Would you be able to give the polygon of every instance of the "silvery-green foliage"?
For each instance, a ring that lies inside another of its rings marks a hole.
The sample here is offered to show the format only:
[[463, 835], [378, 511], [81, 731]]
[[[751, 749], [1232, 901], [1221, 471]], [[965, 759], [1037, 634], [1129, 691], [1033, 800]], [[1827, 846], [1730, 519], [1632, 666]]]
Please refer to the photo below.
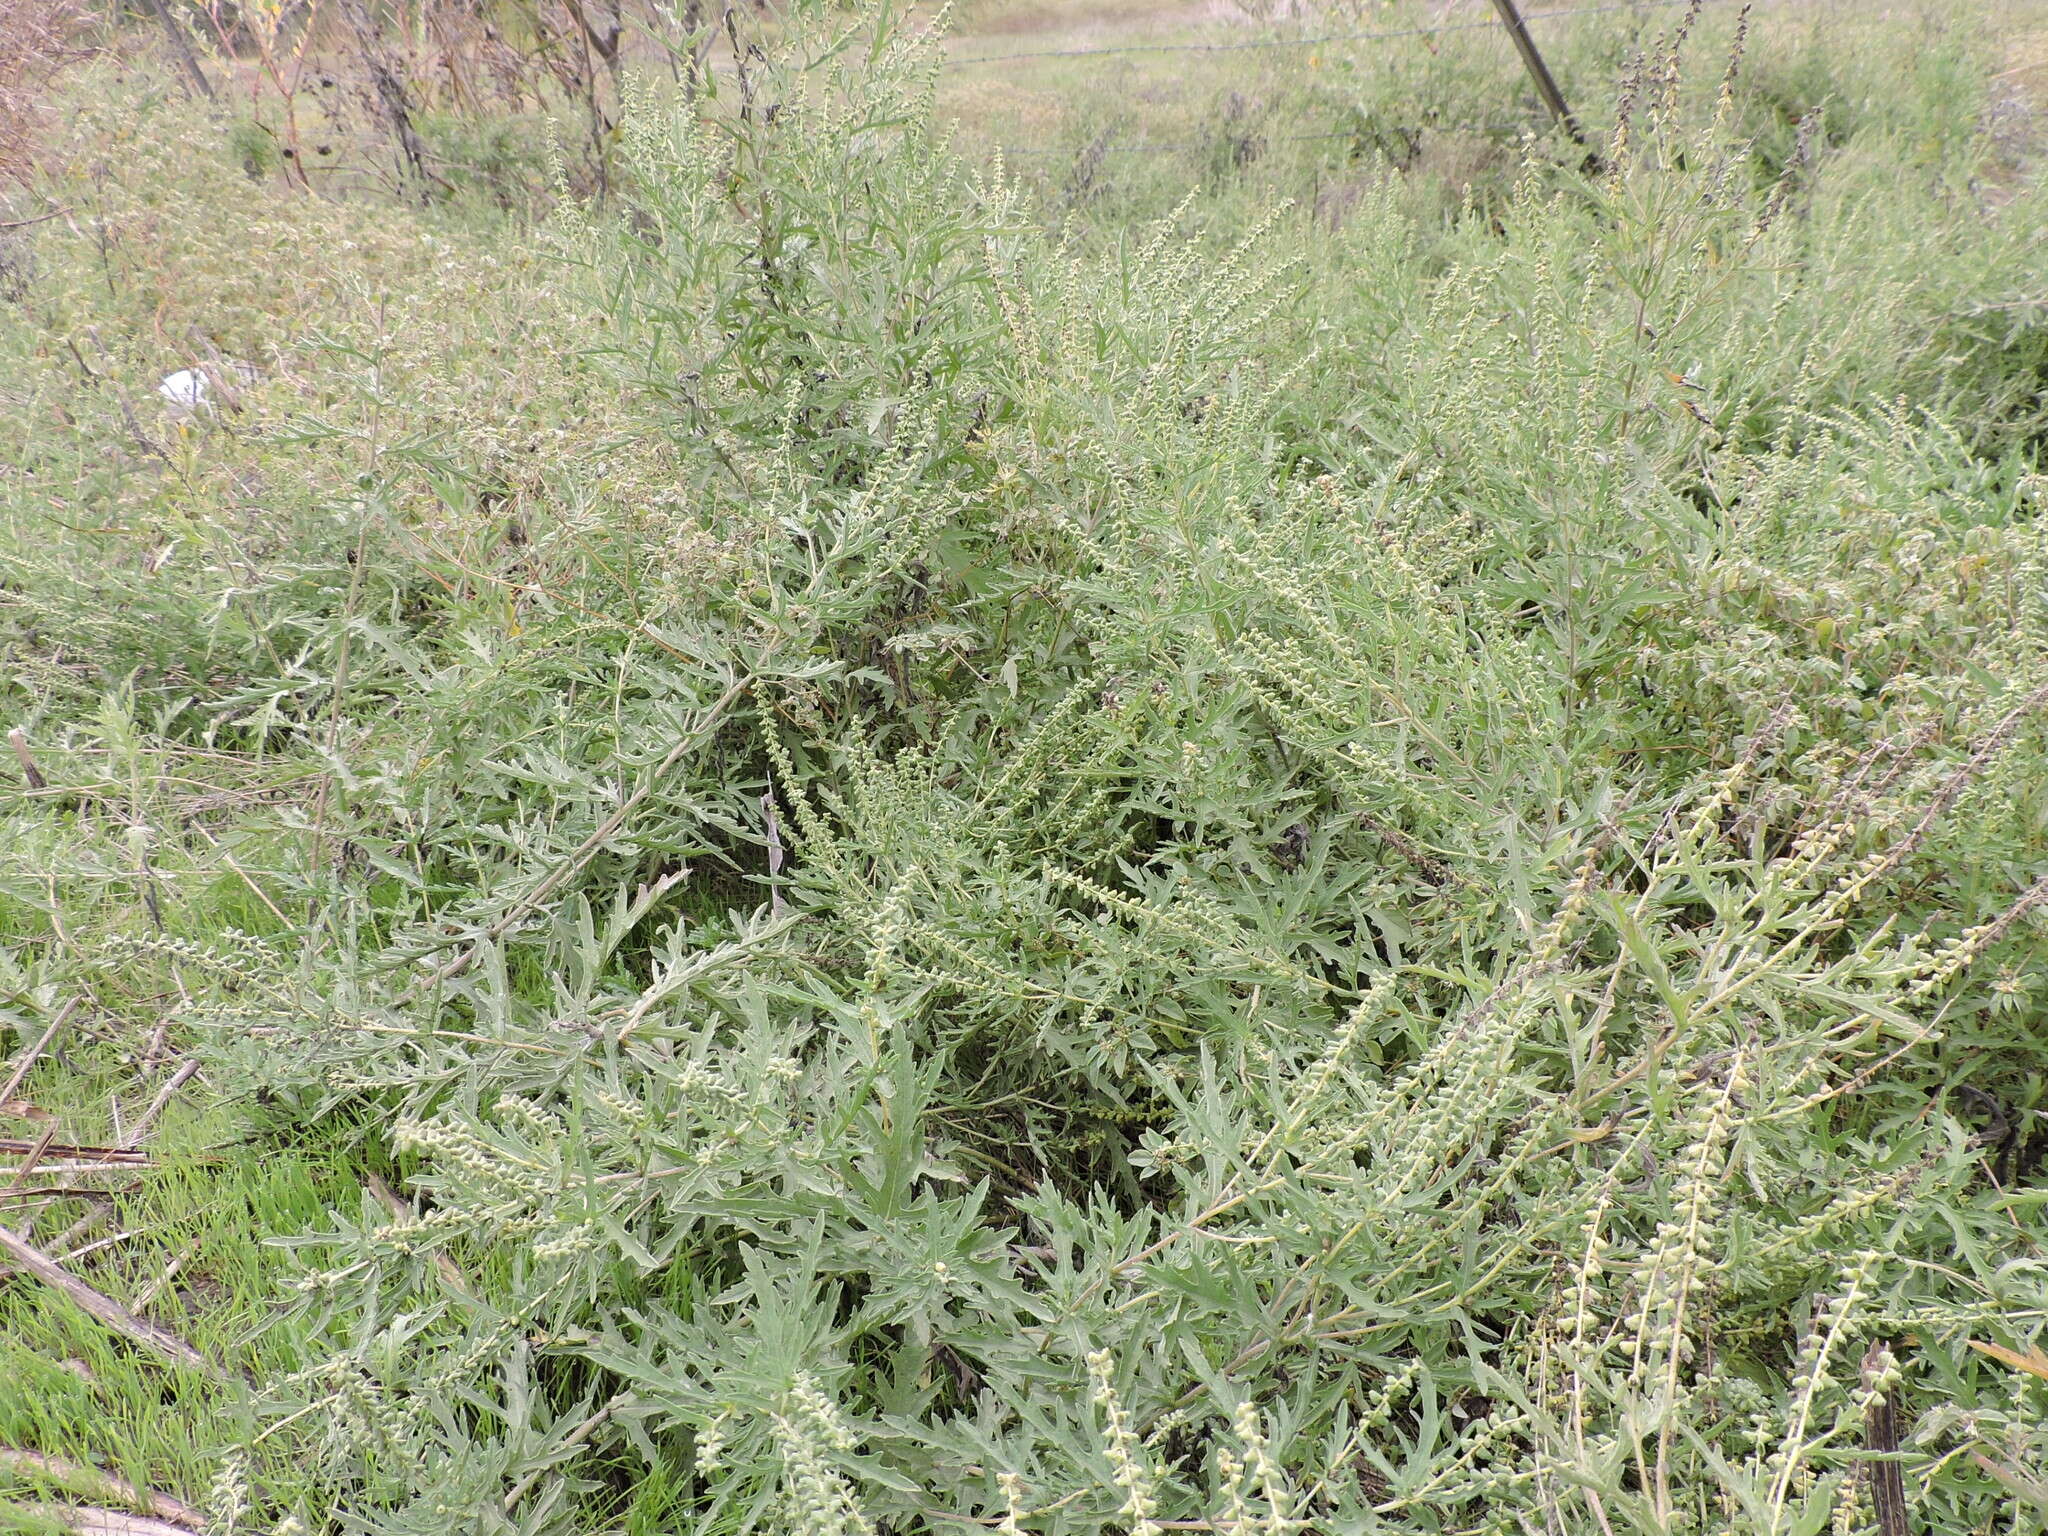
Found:
[[[1914, 1496], [1944, 1530], [1976, 1529], [1996, 1505], [1966, 1449], [2040, 1434], [1964, 1343], [2041, 1326], [2041, 1275], [2017, 1229], [2037, 1206], [1989, 1177], [1967, 1096], [2028, 1093], [2032, 1008], [1980, 983], [2036, 943], [2044, 547], [2019, 481], [1934, 415], [1859, 400], [1862, 378], [1918, 359], [1823, 345], [1840, 307], [1787, 286], [1832, 226], [1825, 156], [1753, 176], [1745, 143], [1653, 59], [1599, 175], [1528, 173], [1497, 234], [1470, 219], [1427, 282], [1391, 198], [1347, 242], [1354, 272], [1319, 272], [1283, 216], [1219, 246], [1182, 211], [1124, 247], [1087, 250], [1032, 228], [1000, 169], [971, 184], [931, 124], [932, 43], [858, 19], [740, 59], [700, 114], [640, 105], [624, 133], [632, 208], [555, 229], [604, 321], [593, 364], [628, 387], [691, 509], [670, 539], [569, 496], [536, 540], [521, 641], [412, 669], [404, 752], [347, 765], [355, 854], [388, 884], [311, 957], [180, 954], [236, 975], [232, 1006], [196, 1011], [238, 1077], [293, 1113], [353, 1117], [403, 1176], [404, 1209], [370, 1195], [296, 1241], [307, 1366], [268, 1388], [253, 1440], [299, 1447], [331, 1490], [339, 1528], [389, 1532], [597, 1530], [637, 1483], [673, 1488], [666, 1529], [806, 1531], [1800, 1531], [1859, 1528], [1865, 1419], [1894, 1390], [1920, 1408]], [[1315, 311], [1340, 299], [1381, 328], [1370, 367]]]

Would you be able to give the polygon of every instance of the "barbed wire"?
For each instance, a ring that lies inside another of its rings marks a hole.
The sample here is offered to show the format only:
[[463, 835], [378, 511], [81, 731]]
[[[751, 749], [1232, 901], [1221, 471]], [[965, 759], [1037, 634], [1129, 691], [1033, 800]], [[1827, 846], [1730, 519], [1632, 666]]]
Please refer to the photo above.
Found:
[[[1000, 150], [1005, 160], [1034, 157], [1063, 157], [1078, 158], [1091, 154], [1105, 155], [1159, 153], [1188, 153], [1216, 149], [1225, 142], [1219, 141], [1149, 142], [1118, 145], [1084, 146], [1077, 149], [1016, 146], [1001, 146]], [[1292, 143], [1357, 137], [1352, 130], [1276, 137], [1255, 136], [1259, 143]]]
[[[950, 62], [963, 66], [1012, 59], [1085, 56], [1138, 52], [1221, 52], [1252, 48], [1305, 46], [1342, 41], [1393, 39], [1450, 32], [1498, 29], [1499, 21], [1492, 17], [1442, 25], [1227, 44], [1166, 44], [1121, 46], [1102, 49], [1056, 50], [984, 56]], [[994, 147], [1007, 159], [1208, 152], [1227, 146], [1227, 137], [1196, 140], [1050, 147], [1006, 144]], [[1529, 13], [1525, 20], [1552, 19], [1626, 11], [1639, 12], [1682, 9], [1696, 0], [1613, 0], [1608, 3]], [[1261, 146], [1361, 138], [1369, 129], [1357, 125], [1333, 131], [1282, 135], [1250, 135]], [[1821, 9], [1827, 0], [1697, 0], [1700, 9], [1739, 3], [1749, 12]], [[1437, 131], [1499, 133], [1513, 130], [1515, 121], [1484, 121], [1425, 125]], [[1852, 19], [1866, 24], [1883, 18], [1863, 14]]]
[[[1227, 134], [1204, 140], [1144, 142], [1125, 144], [1084, 145], [1077, 147], [997, 146], [1005, 160], [1039, 157], [1081, 158], [1090, 154], [1110, 155], [1129, 154], [1210, 152], [1228, 148], [1233, 139]], [[1370, 131], [1362, 125], [1324, 132], [1280, 135], [1249, 133], [1239, 137], [1261, 148], [1272, 145], [1363, 139]], [[1495, 134], [1510, 133], [1523, 124], [1518, 119], [1492, 122], [1433, 123], [1424, 125], [1434, 132]]]
[[[1440, 24], [1287, 38], [1268, 38], [1216, 43], [1165, 43], [1116, 45], [1098, 48], [1053, 49], [982, 55], [944, 61], [948, 70], [987, 64], [1054, 58], [1097, 57], [1146, 53], [1220, 53], [1329, 45], [1334, 43], [1389, 40], [1500, 28], [1499, 19], [1488, 17]], [[1667, 10], [1681, 7], [1691, 0], [1613, 0], [1607, 3], [1528, 13], [1523, 19], [1530, 22], [1629, 11]], [[1702, 6], [1729, 4], [1735, 0], [1699, 0]]]

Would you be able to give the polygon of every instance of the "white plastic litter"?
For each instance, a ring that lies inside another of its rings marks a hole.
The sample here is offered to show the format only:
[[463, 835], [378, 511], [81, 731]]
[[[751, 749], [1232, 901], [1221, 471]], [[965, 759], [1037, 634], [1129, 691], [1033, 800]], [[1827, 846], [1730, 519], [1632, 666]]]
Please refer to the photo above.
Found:
[[206, 405], [209, 398], [209, 384], [204, 374], [196, 369], [183, 369], [168, 375], [159, 383], [158, 392], [176, 412], [188, 415]]

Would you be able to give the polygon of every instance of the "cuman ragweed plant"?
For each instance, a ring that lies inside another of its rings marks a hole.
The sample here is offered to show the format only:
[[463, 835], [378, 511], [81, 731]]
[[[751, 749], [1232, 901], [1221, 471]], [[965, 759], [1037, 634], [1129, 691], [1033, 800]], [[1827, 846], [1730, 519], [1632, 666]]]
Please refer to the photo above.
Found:
[[[360, 707], [383, 716], [302, 832], [322, 845], [313, 943], [130, 944], [121, 963], [175, 966], [216, 1078], [246, 1090], [257, 1126], [343, 1126], [391, 1181], [292, 1238], [294, 1371], [264, 1382], [215, 1492], [216, 1529], [382, 1532], [1363, 1533], [1977, 1532], [2032, 1520], [1996, 1471], [2044, 1465], [2041, 1385], [1970, 1344], [2024, 1351], [2048, 1320], [2039, 1246], [2043, 859], [2048, 551], [2038, 467], [1960, 366], [1943, 284], [2009, 270], [2039, 195], [1983, 219], [1943, 220], [1967, 168], [1912, 161], [1887, 120], [1840, 139], [1815, 115], [1767, 157], [1750, 122], [1747, 43], [1696, 69], [1685, 29], [1630, 62], [1596, 159], [1534, 147], [1511, 199], [1430, 230], [1375, 192], [1337, 234], [1289, 210], [1219, 239], [1190, 204], [1124, 242], [1044, 231], [1000, 162], [970, 174], [933, 118], [937, 30], [875, 15], [797, 18], [772, 50], [743, 41], [688, 105], [641, 95], [622, 126], [619, 206], [563, 212], [537, 237], [589, 318], [587, 369], [633, 477], [607, 480], [599, 453], [528, 484], [517, 540], [463, 542], [504, 500], [496, 479], [393, 522], [370, 581], [399, 583], [365, 649], [408, 650]], [[454, 591], [492, 594], [517, 624], [421, 619]], [[422, 449], [393, 475], [458, 482], [481, 462]], [[287, 1458], [322, 1492], [285, 1508], [266, 1469]]]

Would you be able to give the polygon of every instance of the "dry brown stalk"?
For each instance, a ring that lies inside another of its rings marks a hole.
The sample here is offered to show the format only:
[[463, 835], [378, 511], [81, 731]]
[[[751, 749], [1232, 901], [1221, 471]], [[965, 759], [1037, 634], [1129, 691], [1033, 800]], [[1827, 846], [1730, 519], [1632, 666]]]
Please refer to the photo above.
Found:
[[[365, 1183], [373, 1195], [399, 1220], [412, 1220], [416, 1214], [412, 1209], [383, 1178], [373, 1171], [365, 1175]], [[436, 1268], [446, 1283], [455, 1291], [465, 1296], [474, 1295], [460, 1270], [445, 1252], [435, 1252], [434, 1259]]]
[[0, 1087], [0, 1102], [11, 1101], [44, 1051], [77, 1006], [77, 999], [71, 999], [66, 1002], [51, 1019], [44, 1032], [18, 1062], [4, 1085]]
[[59, 70], [88, 51], [81, 44], [84, 10], [77, 0], [0, 0], [0, 180], [26, 181], [34, 170], [39, 149], [39, 134], [46, 117], [46, 86]]
[[222, 1374], [219, 1366], [167, 1330], [138, 1317], [108, 1297], [67, 1273], [59, 1264], [12, 1229], [0, 1225], [0, 1248], [13, 1258], [22, 1270], [45, 1282], [110, 1329], [181, 1366], [216, 1377]]
[[33, 1506], [33, 1513], [57, 1523], [77, 1536], [187, 1536], [187, 1527], [151, 1517], [135, 1515], [112, 1509], [87, 1506], [44, 1506]]
[[49, 1480], [88, 1494], [120, 1503], [149, 1516], [194, 1531], [204, 1528], [204, 1516], [196, 1509], [173, 1497], [138, 1487], [96, 1467], [72, 1463], [37, 1452], [0, 1445], [0, 1464], [14, 1469], [36, 1473]]
[[29, 748], [25, 733], [17, 727], [8, 731], [8, 741], [20, 765], [29, 788], [39, 790], [47, 787], [45, 779]]
[[150, 1160], [145, 1154], [126, 1148], [79, 1144], [68, 1144], [38, 1139], [0, 1138], [0, 1155], [32, 1157], [38, 1154], [82, 1161], [97, 1166], [148, 1166]]
[[141, 1116], [130, 1130], [126, 1139], [128, 1147], [132, 1148], [139, 1142], [171, 1099], [199, 1070], [197, 1058], [188, 1058], [160, 1088]]
[[1880, 1389], [1879, 1379], [1890, 1352], [1883, 1340], [1871, 1345], [1860, 1366], [1865, 1384], [1876, 1392], [1867, 1411], [1865, 1430], [1866, 1448], [1878, 1459], [1868, 1466], [1873, 1507], [1877, 1517], [1878, 1536], [1909, 1536], [1910, 1522], [1901, 1468], [1896, 1458], [1900, 1448], [1897, 1393]]

